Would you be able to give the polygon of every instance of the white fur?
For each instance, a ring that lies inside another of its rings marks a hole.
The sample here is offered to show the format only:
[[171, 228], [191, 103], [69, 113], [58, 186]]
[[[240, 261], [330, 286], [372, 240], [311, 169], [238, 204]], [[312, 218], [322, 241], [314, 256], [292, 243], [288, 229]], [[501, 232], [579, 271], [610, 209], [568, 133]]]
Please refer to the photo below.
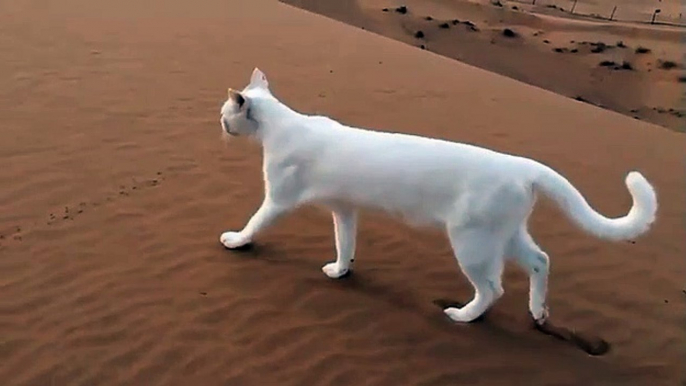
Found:
[[[613, 240], [632, 239], [646, 232], [655, 219], [657, 204], [655, 191], [639, 172], [630, 172], [625, 181], [633, 199], [633, 206], [627, 216], [613, 219], [606, 218], [592, 209], [575, 187], [554, 170], [531, 159], [509, 155], [470, 145], [404, 134], [374, 131], [346, 126], [326, 117], [300, 114], [278, 101], [269, 90], [266, 76], [255, 68], [249, 85], [240, 92], [233, 91], [221, 109], [223, 130], [234, 135], [247, 135], [261, 143], [264, 153], [265, 197], [263, 203], [241, 231], [223, 233], [219, 239], [226, 248], [237, 248], [252, 241], [257, 234], [281, 216], [304, 204], [315, 204], [329, 208], [334, 217], [337, 261], [324, 265], [323, 270], [329, 278], [338, 278], [347, 273], [354, 259], [358, 208], [376, 208], [401, 217], [411, 224], [440, 227], [446, 231], [460, 266], [475, 289], [474, 299], [462, 308], [446, 308], [445, 313], [455, 321], [468, 322], [480, 316], [503, 294], [501, 279], [504, 264], [507, 259], [515, 260], [530, 276], [530, 313], [540, 323], [547, 317], [546, 296], [549, 265], [548, 255], [537, 246], [527, 230], [527, 221], [539, 192], [553, 199], [577, 225], [598, 237]], [[244, 102], [240, 107], [236, 101], [242, 98]]]

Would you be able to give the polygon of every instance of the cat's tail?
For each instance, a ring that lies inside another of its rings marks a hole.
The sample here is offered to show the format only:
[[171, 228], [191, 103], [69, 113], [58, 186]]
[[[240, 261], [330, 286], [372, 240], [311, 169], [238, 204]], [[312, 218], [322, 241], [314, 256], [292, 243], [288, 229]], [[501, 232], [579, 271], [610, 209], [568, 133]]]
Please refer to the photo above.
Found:
[[597, 212], [590, 206], [581, 194], [566, 178], [547, 166], [541, 165], [542, 169], [533, 182], [534, 188], [554, 200], [565, 213], [580, 227], [590, 233], [600, 238], [617, 241], [632, 239], [646, 232], [655, 220], [658, 203], [654, 189], [640, 172], [632, 171], [626, 176], [625, 182], [633, 200], [633, 204], [628, 214], [618, 218], [608, 218]]

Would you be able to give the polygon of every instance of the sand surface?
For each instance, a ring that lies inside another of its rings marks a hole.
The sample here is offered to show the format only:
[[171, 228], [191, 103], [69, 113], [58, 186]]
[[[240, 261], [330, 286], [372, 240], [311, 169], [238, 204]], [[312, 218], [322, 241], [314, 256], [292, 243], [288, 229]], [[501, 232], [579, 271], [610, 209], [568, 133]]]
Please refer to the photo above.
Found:
[[[403, 42], [579, 100], [677, 131], [686, 132], [686, 104], [684, 98], [686, 83], [685, 51], [686, 25], [676, 25], [686, 21], [678, 18], [684, 4], [678, 0], [635, 0], [618, 3], [609, 1], [579, 1], [571, 14], [572, 1], [558, 0], [538, 0], [535, 6], [523, 1], [465, 0], [345, 0], [331, 1], [309, 0], [283, 0], [289, 3]], [[649, 21], [656, 6], [662, 10], [657, 19], [660, 25], [650, 25]], [[606, 20], [616, 4], [617, 8], [612, 21]], [[396, 12], [403, 5], [407, 13]], [[587, 16], [601, 14], [605, 19]], [[504, 34], [505, 28], [514, 33]]]
[[[686, 265], [684, 135], [577, 101], [270, 0], [209, 0], [199, 3], [184, 0], [58, 1], [17, 0], [0, 2], [0, 196], [0, 385], [28, 385], [675, 385], [683, 381]], [[527, 314], [527, 279], [513, 266], [506, 271], [505, 295], [482, 323], [463, 326], [451, 324], [431, 301], [441, 298], [465, 301], [472, 291], [457, 267], [446, 240], [439, 232], [417, 231], [375, 214], [362, 215], [355, 275], [337, 283], [325, 278], [319, 268], [334, 256], [330, 215], [308, 208], [293, 214], [259, 238], [255, 251], [227, 252], [217, 242], [221, 231], [240, 228], [261, 201], [260, 149], [242, 139], [222, 144], [217, 117], [227, 87], [243, 87], [255, 65], [267, 72], [275, 94], [300, 111], [328, 114], [352, 124], [464, 141], [540, 159], [567, 175], [603, 214], [624, 215], [631, 202], [622, 181], [627, 170], [639, 169], [656, 185], [661, 205], [655, 229], [635, 243], [608, 244], [580, 233], [552, 206], [542, 201], [532, 220], [533, 234], [553, 258], [549, 306], [556, 323], [603, 337], [613, 346], [607, 355], [593, 358], [572, 346], [530, 330]]]

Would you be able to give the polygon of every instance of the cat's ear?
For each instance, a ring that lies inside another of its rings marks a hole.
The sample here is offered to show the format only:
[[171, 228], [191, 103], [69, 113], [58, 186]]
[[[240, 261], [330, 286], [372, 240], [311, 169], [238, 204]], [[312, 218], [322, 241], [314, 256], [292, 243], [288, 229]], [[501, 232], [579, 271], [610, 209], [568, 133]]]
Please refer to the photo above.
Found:
[[256, 67], [253, 71], [251, 76], [250, 83], [250, 87], [257, 87], [261, 88], [268, 89], [269, 86], [267, 78], [265, 74], [260, 70]]
[[243, 110], [247, 105], [247, 100], [245, 96], [241, 93], [229, 87], [228, 92], [228, 98], [232, 100], [238, 105], [239, 109], [239, 110]]

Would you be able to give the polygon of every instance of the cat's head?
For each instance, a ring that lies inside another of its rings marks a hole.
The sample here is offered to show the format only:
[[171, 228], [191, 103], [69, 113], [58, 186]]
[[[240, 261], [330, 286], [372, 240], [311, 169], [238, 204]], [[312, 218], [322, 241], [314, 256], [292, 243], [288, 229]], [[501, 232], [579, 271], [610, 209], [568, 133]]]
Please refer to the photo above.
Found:
[[221, 117], [220, 122], [224, 133], [233, 136], [243, 135], [248, 136], [254, 135], [258, 129], [258, 122], [254, 119], [253, 99], [264, 97], [271, 97], [268, 82], [265, 74], [256, 67], [251, 76], [250, 82], [244, 89], [239, 91], [231, 88], [228, 89], [228, 97], [221, 109]]

